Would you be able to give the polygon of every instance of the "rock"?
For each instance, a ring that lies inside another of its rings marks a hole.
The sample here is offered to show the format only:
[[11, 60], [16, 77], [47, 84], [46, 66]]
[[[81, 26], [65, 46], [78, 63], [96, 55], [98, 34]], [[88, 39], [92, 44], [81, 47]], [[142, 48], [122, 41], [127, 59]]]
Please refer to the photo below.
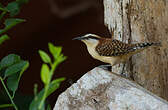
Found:
[[83, 76], [75, 83], [69, 88], [59, 96], [54, 108], [54, 110], [168, 110], [168, 102], [167, 102], [159, 97], [148, 91], [140, 86], [134, 82], [124, 78], [114, 73], [104, 70], [100, 68], [94, 68], [94, 69], [90, 71]]

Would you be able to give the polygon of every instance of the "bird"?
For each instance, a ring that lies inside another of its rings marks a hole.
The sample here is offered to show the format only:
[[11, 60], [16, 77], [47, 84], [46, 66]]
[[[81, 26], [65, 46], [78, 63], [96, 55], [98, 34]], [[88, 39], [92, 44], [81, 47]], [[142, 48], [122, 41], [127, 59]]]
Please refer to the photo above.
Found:
[[87, 49], [89, 53], [93, 58], [103, 62], [106, 63], [110, 64], [112, 66], [117, 65], [115, 64], [125, 63], [131, 56], [144, 50], [151, 46], [159, 46], [162, 44], [159, 42], [147, 42], [131, 44], [125, 43], [116, 39], [102, 37], [98, 35], [89, 33], [82, 36], [73, 38], [73, 40], [79, 40], [86, 44], [87, 48]]

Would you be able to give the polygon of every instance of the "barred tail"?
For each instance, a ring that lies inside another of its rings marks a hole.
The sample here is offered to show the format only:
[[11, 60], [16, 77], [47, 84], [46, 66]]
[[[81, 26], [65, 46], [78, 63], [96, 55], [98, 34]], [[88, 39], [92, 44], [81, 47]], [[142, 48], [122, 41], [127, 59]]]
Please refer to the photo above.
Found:
[[143, 48], [151, 46], [161, 46], [161, 42], [153, 43], [155, 42], [148, 43], [150, 42], [145, 42], [147, 43], [140, 43], [136, 44], [136, 47]]
[[155, 42], [148, 43], [150, 42], [145, 42], [147, 43], [138, 43], [133, 46], [131, 50], [134, 51], [138, 50], [142, 50], [148, 47], [153, 46], [161, 46], [161, 42], [153, 43]]

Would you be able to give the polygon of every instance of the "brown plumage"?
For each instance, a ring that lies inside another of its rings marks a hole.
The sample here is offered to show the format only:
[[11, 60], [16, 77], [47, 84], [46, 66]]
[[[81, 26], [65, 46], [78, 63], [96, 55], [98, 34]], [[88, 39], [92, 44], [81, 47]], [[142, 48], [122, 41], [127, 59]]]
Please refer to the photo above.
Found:
[[113, 40], [109, 38], [102, 38], [98, 41], [100, 41], [96, 47], [97, 48], [95, 48], [99, 55], [102, 56], [119, 56], [134, 52], [138, 52], [145, 49], [146, 48], [153, 45], [157, 45], [160, 43], [144, 43], [130, 44], [124, 43], [120, 41], [115, 39]]
[[130, 44], [124, 43], [118, 40], [107, 38], [101, 38], [100, 36], [93, 34], [87, 34], [83, 36], [75, 38], [75, 39], [80, 40], [86, 44], [89, 54], [95, 59], [99, 60], [103, 62], [111, 64], [113, 66], [122, 62], [124, 62], [129, 59], [129, 57], [149, 47], [153, 45], [162, 45], [159, 43], [144, 43]]

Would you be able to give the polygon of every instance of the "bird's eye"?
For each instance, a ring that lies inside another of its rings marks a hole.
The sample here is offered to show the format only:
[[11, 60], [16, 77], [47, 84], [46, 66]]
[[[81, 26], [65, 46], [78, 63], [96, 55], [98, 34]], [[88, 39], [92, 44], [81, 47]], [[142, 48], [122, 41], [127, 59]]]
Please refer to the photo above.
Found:
[[89, 37], [84, 37], [83, 40], [89, 40]]
[[89, 35], [88, 39], [92, 39], [96, 40], [100, 39], [98, 37], [90, 36]]

